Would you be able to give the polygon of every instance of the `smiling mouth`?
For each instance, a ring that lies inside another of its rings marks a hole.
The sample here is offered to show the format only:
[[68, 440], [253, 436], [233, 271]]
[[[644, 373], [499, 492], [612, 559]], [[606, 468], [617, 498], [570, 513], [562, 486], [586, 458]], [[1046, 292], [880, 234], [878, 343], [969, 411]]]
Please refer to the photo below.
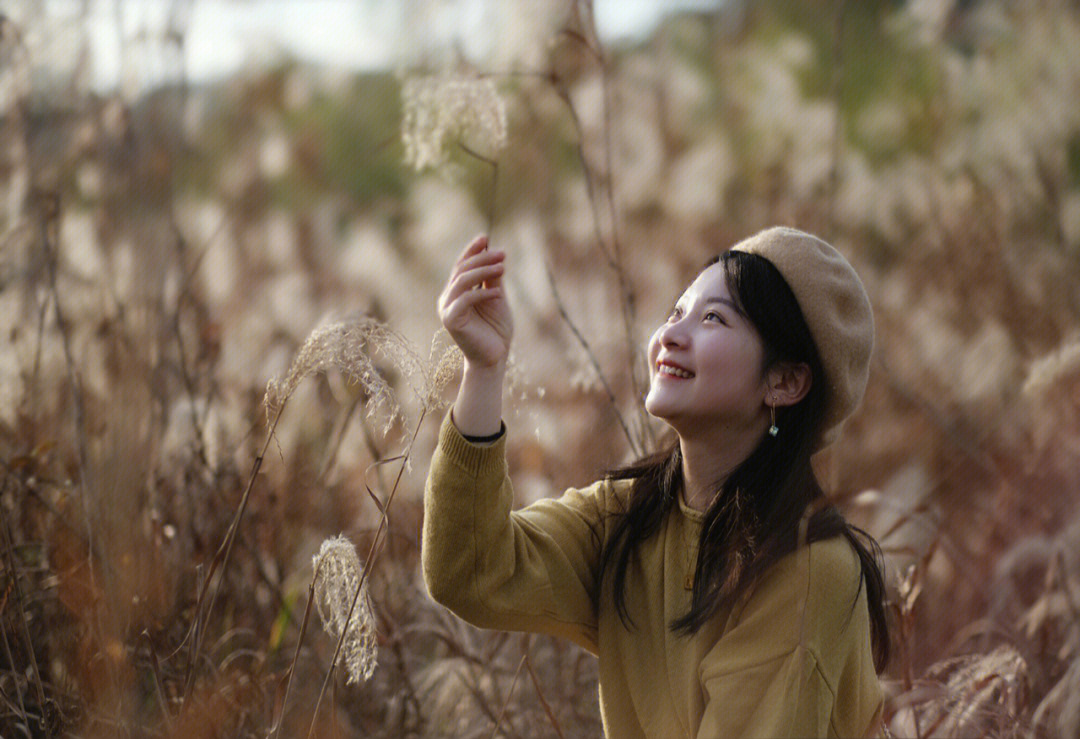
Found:
[[688, 371], [670, 364], [660, 363], [657, 367], [657, 373], [663, 375], [682, 379], [686, 379], [694, 377], [694, 373]]

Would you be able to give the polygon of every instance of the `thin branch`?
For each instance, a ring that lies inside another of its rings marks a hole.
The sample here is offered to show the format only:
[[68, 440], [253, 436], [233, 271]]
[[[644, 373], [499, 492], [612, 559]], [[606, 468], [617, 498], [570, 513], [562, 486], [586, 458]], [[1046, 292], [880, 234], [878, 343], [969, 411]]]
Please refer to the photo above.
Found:
[[617, 276], [621, 298], [620, 302], [631, 372], [632, 388], [636, 398], [641, 396], [641, 386], [637, 373], [638, 346], [633, 331], [636, 301], [633, 289], [624, 269], [614, 192], [614, 163], [612, 133], [614, 129], [614, 108], [610, 68], [599, 42], [599, 36], [596, 26], [592, 0], [585, 3], [588, 28], [598, 45], [594, 52], [600, 69], [602, 100], [604, 175], [604, 199], [610, 225], [611, 251], [613, 258], [611, 265]]
[[458, 144], [464, 152], [491, 167], [492, 172], [486, 211], [485, 215], [486, 221], [486, 230], [489, 234], [494, 227], [496, 191], [499, 168], [497, 160], [483, 155], [459, 141]]
[[[9, 642], [6, 628], [0, 628], [0, 635], [6, 657], [11, 668], [12, 675], [15, 676], [14, 683], [14, 689], [18, 701], [18, 705], [24, 724], [29, 728], [30, 722], [23, 697], [23, 690], [20, 689], [19, 680], [24, 677], [24, 671], [20, 669], [16, 666]], [[15, 574], [13, 571], [11, 579], [15, 580]], [[5, 592], [5, 601], [8, 596]]]
[[410, 705], [418, 720], [422, 715], [422, 708], [416, 687], [414, 685], [408, 670], [407, 660], [400, 632], [395, 630], [396, 623], [392, 619], [387, 619], [389, 633], [387, 642], [397, 662], [397, 668], [405, 687], [398, 730], [400, 736], [405, 736], [407, 732], [407, 723]]
[[344, 438], [348, 425], [360, 403], [359, 397], [353, 399], [349, 406], [340, 414], [333, 430], [327, 453], [321, 465], [316, 479], [319, 483], [323, 483], [326, 476], [336, 460], [337, 455]]
[[74, 407], [74, 430], [76, 438], [79, 467], [79, 483], [87, 531], [88, 552], [91, 559], [90, 576], [93, 581], [94, 523], [90, 495], [93, 488], [90, 475], [83, 389], [72, 351], [69, 326], [64, 314], [57, 285], [57, 244], [60, 213], [60, 197], [54, 193], [41, 193], [39, 199], [42, 212], [41, 225], [41, 239], [44, 252], [57, 325], [61, 336], [69, 383], [71, 387]]
[[619, 408], [617, 399], [591, 347], [586, 339], [569, 316], [556, 286], [550, 265], [545, 263], [545, 270], [559, 313], [575, 338], [585, 351], [590, 363], [603, 387], [613, 411], [631, 447], [637, 455], [643, 454], [638, 442], [630, 430]]
[[[195, 672], [203, 642], [205, 628], [226, 574], [226, 570], [241, 520], [246, 509], [250, 494], [288, 399], [286, 398], [278, 407], [269, 428], [262, 448], [255, 460], [235, 516], [211, 564], [196, 603], [196, 614], [188, 633], [193, 638], [182, 706], [187, 702], [193, 687]], [[209, 586], [219, 568], [221, 573], [216, 582], [207, 606], [203, 608]]]
[[832, 91], [834, 115], [832, 138], [831, 167], [829, 178], [829, 240], [834, 241], [837, 235], [837, 208], [840, 162], [844, 132], [842, 102], [844, 64], [843, 47], [844, 18], [846, 7], [846, 0], [837, 0], [834, 25], [833, 68]]
[[529, 635], [523, 635], [523, 646], [525, 665], [539, 700], [552, 725], [553, 728], [560, 739], [565, 739], [559, 723], [551, 707], [545, 697], [541, 688], [539, 680], [533, 668], [529, 654]]
[[33, 677], [33, 684], [36, 689], [40, 708], [42, 713], [39, 719], [40, 727], [45, 728], [46, 698], [40, 672], [36, 658], [32, 639], [27, 624], [27, 615], [25, 610], [22, 590], [19, 581], [19, 574], [15, 560], [12, 540], [8, 522], [6, 518], [0, 527], [4, 537], [5, 553], [12, 579], [17, 611], [16, 615], [21, 625], [25, 646], [29, 659]]
[[610, 253], [603, 237], [596, 185], [593, 172], [584, 148], [585, 133], [583, 125], [578, 114], [571, 101], [568, 89], [561, 82], [555, 81], [555, 91], [567, 106], [574, 127], [578, 135], [578, 140], [575, 148], [582, 170], [592, 217], [594, 237], [599, 248], [609, 266], [614, 266], [616, 257]]
[[30, 405], [31, 416], [36, 420], [38, 415], [38, 400], [40, 393], [40, 373], [44, 331], [50, 298], [47, 296], [42, 298], [38, 316], [35, 347], [31, 375], [30, 392], [31, 396]]
[[154, 679], [155, 694], [161, 708], [164, 723], [167, 731], [172, 734], [172, 717], [168, 708], [168, 703], [162, 687], [162, 680], [159, 660], [150, 635], [147, 630], [143, 630], [142, 635], [147, 645], [152, 674]]
[[491, 732], [490, 739], [494, 739], [504, 716], [505, 716], [508, 706], [513, 694], [521, 672], [527, 661], [527, 654], [522, 656], [515, 673], [510, 688], [501, 708]]
[[[593, 221], [595, 238], [610, 268], [616, 275], [632, 393], [635, 399], [642, 397], [645, 382], [640, 376], [640, 349], [634, 332], [636, 297], [624, 266], [618, 226], [618, 218], [614, 195], [614, 166], [612, 132], [614, 128], [612, 90], [609, 65], [601, 50], [592, 44], [586, 36], [570, 29], [564, 29], [561, 34], [576, 41], [589, 51], [599, 65], [601, 86], [602, 146], [604, 165], [602, 176], [595, 175], [585, 151], [585, 129], [570, 97], [569, 90], [557, 79], [553, 81], [556, 92], [566, 105], [578, 137], [576, 151], [582, 168]], [[598, 39], [591, 1], [584, 3], [586, 25], [594, 39]], [[637, 401], [635, 406], [639, 414], [643, 436], [653, 436], [643, 404]], [[610, 245], [604, 242], [601, 224], [601, 197], [609, 221]], [[644, 440], [631, 444], [635, 450], [642, 449]]]
[[288, 676], [280, 712], [277, 718], [273, 723], [267, 739], [271, 739], [277, 736], [286, 713], [287, 705], [295, 672], [304, 638], [306, 634], [312, 608], [315, 598], [315, 588], [320, 572], [322, 561], [321, 559], [309, 587], [308, 598], [293, 658], [288, 669]]

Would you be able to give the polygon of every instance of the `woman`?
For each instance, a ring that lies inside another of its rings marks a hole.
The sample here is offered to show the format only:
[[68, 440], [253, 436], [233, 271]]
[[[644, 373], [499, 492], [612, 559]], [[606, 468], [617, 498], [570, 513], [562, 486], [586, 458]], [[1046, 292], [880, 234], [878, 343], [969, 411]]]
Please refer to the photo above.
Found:
[[570, 638], [599, 657], [601, 714], [610, 737], [861, 737], [878, 731], [883, 698], [876, 675], [889, 657], [883, 581], [873, 541], [848, 525], [825, 498], [810, 466], [810, 455], [830, 442], [864, 393], [873, 333], [870, 303], [855, 271], [833, 247], [794, 228], [772, 228], [745, 240], [708, 264], [686, 290], [649, 342], [650, 383], [645, 409], [668, 424], [676, 437], [668, 448], [583, 489], [511, 513], [512, 494], [505, 464], [505, 429], [501, 421], [502, 384], [513, 325], [503, 288], [505, 256], [479, 237], [463, 251], [439, 300], [439, 317], [466, 357], [457, 399], [440, 432], [425, 495], [423, 570], [431, 595], [463, 618], [481, 627], [542, 632]]

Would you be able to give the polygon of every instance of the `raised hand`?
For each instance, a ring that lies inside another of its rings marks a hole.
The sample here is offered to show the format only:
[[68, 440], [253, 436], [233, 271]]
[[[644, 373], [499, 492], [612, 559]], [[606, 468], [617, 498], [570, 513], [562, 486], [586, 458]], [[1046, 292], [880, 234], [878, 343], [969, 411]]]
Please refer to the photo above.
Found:
[[502, 281], [505, 268], [505, 253], [499, 250], [488, 250], [488, 238], [482, 235], [473, 240], [463, 251], [453, 266], [447, 283], [438, 300], [438, 311], [441, 322], [462, 351], [467, 363], [478, 367], [491, 368], [504, 365], [508, 353], [513, 331], [513, 322]]

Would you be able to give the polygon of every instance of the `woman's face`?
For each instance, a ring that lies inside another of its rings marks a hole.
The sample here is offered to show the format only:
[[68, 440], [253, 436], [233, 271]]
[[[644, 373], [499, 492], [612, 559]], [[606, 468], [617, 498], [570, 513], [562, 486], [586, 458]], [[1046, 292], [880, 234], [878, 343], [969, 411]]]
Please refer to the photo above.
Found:
[[667, 321], [654, 332], [649, 343], [650, 387], [644, 404], [649, 413], [664, 420], [682, 436], [711, 431], [757, 433], [769, 415], [765, 402], [766, 383], [763, 371], [764, 347], [756, 329], [736, 306], [727, 286], [723, 266], [714, 263], [700, 273], [679, 299]]

